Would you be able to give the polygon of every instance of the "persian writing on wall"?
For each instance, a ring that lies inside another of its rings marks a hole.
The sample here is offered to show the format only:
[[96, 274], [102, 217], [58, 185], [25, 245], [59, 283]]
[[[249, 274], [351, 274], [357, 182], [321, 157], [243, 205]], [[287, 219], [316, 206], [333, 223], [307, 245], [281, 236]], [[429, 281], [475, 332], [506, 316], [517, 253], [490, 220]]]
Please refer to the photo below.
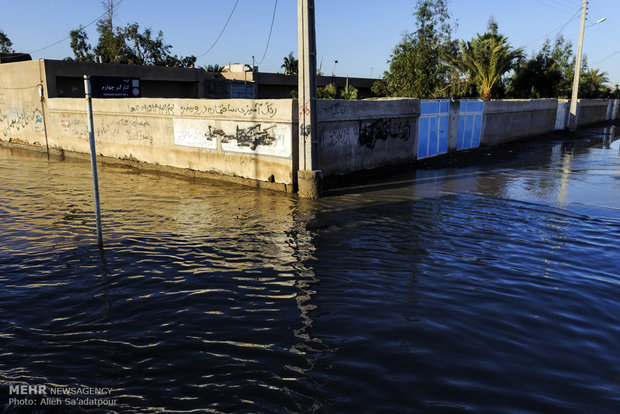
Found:
[[33, 132], [40, 133], [44, 131], [44, 122], [42, 113], [39, 109], [27, 106], [23, 107], [14, 107], [4, 108], [0, 107], [0, 132], [5, 138], [9, 138], [14, 134], [22, 132]]

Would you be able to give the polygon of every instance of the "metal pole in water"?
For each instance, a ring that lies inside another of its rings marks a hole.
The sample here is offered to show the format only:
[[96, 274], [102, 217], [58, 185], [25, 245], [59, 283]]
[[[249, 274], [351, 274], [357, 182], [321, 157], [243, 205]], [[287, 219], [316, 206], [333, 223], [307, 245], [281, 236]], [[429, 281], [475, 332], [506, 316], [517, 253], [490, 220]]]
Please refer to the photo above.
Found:
[[89, 137], [92, 173], [96, 219], [97, 236], [99, 249], [103, 249], [103, 244], [101, 222], [101, 217], [99, 193], [97, 168], [96, 159], [96, 151], [94, 135], [94, 128], [92, 110], [91, 87], [89, 77], [84, 75], [85, 96], [87, 103], [88, 129]]

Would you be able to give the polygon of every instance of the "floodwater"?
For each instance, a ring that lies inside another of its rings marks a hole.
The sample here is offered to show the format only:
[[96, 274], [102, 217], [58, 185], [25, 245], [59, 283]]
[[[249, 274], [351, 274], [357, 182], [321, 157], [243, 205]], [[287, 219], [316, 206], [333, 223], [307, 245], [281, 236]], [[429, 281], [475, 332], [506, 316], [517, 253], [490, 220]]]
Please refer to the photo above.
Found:
[[[99, 166], [105, 251], [97, 249], [89, 163], [0, 147], [0, 379], [2, 412], [30, 412], [31, 408], [9, 403], [10, 385], [21, 384], [71, 388], [110, 387], [111, 412], [229, 412], [618, 413], [620, 408], [620, 141], [582, 140], [567, 142], [549, 140], [503, 148], [439, 168], [428, 167], [328, 193], [328, 197], [314, 201], [222, 183], [149, 173], [114, 165]], [[67, 412], [67, 405], [37, 412]]]

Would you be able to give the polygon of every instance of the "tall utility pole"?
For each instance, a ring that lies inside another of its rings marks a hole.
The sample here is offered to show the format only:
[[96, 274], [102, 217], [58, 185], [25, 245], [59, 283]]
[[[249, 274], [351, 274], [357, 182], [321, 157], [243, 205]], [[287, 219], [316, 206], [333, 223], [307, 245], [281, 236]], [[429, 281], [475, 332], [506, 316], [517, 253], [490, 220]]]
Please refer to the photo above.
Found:
[[298, 161], [299, 165], [297, 174], [298, 192], [300, 196], [315, 198], [320, 196], [322, 183], [322, 171], [319, 170], [318, 155], [317, 117], [316, 106], [317, 97], [316, 76], [316, 46], [314, 0], [298, 0], [298, 92], [299, 114], [299, 156]]
[[589, 0], [583, 0], [578, 47], [577, 52], [573, 83], [569, 117], [569, 129], [574, 131], [577, 127], [577, 109], [578, 91], [582, 57], [583, 42], [588, 1]]

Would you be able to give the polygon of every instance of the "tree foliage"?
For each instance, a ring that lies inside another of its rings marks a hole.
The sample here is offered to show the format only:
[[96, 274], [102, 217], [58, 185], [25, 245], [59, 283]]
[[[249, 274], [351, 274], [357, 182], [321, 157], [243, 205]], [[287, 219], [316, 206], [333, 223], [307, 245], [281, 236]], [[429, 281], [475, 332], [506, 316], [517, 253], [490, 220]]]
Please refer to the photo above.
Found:
[[[551, 47], [551, 42], [547, 40], [540, 51], [519, 65], [510, 81], [509, 96], [519, 98], [570, 98], [572, 91], [572, 87], [576, 57], [574, 55], [571, 42], [566, 42], [561, 35]], [[606, 73], [594, 68], [588, 68], [587, 57], [583, 57], [578, 94], [580, 98], [601, 98], [613, 96], [613, 91], [605, 85], [609, 80]]]
[[490, 100], [494, 91], [499, 85], [503, 90], [503, 76], [515, 67], [523, 58], [523, 50], [515, 49], [509, 44], [506, 36], [499, 34], [497, 23], [492, 17], [489, 21], [487, 30], [483, 35], [479, 34], [469, 42], [461, 41], [459, 45], [459, 51], [452, 63], [466, 75], [470, 82], [474, 83], [483, 99]]
[[459, 63], [465, 71], [469, 73], [472, 78], [479, 87], [483, 100], [491, 100], [493, 88], [499, 83], [502, 76], [514, 67], [517, 62], [522, 56], [522, 51], [513, 49], [508, 43], [506, 37], [499, 35], [478, 35], [477, 37], [468, 42], [461, 41], [460, 45], [461, 53], [461, 58]]
[[281, 66], [284, 70], [285, 75], [294, 75], [298, 74], [298, 61], [294, 56], [293, 52], [291, 51], [287, 57], [284, 57], [283, 63]]
[[[375, 96], [392, 96], [426, 98], [433, 98], [445, 96], [460, 97], [481, 96], [485, 99], [506, 97], [515, 98], [568, 98], [571, 94], [575, 61], [572, 45], [560, 36], [553, 43], [547, 40], [540, 51], [526, 60], [523, 51], [510, 45], [508, 37], [500, 34], [497, 21], [491, 16], [486, 32], [466, 42], [451, 39], [452, 30], [446, 0], [418, 0], [414, 14], [417, 26], [416, 32], [404, 35], [400, 43], [396, 45], [388, 61], [389, 69], [382, 78], [374, 83], [371, 90]], [[585, 98], [615, 97], [619, 88], [613, 89], [607, 86], [608, 80], [607, 74], [595, 68], [588, 67], [585, 57], [580, 78], [579, 96]]]
[[322, 88], [317, 88], [317, 94], [319, 99], [337, 99], [338, 97], [338, 90], [335, 84], [331, 83]]
[[317, 88], [317, 94], [319, 99], [336, 99], [355, 100], [358, 96], [358, 92], [357, 88], [347, 84], [346, 87], [339, 90], [335, 84], [331, 83], [323, 87]]
[[224, 66], [223, 66], [216, 64], [210, 64], [202, 67], [207, 72], [220, 73], [224, 71]]
[[572, 49], [572, 44], [560, 36], [556, 40], [552, 48], [550, 40], [545, 41], [541, 50], [530, 58], [521, 62], [515, 69], [515, 73], [510, 80], [509, 93], [511, 97], [532, 99], [539, 98], [568, 98], [571, 92], [575, 58]]
[[389, 61], [390, 65], [389, 71], [385, 72], [382, 80], [373, 86], [373, 92], [380, 95], [425, 98], [435, 97], [442, 94], [449, 82], [449, 76], [450, 68], [448, 58], [452, 45], [450, 37], [452, 30], [449, 19], [446, 0], [419, 0], [414, 15], [416, 19], [418, 28], [414, 33], [406, 34], [394, 50]]
[[0, 52], [3, 53], [14, 53], [14, 50], [12, 49], [13, 43], [5, 33], [4, 31], [0, 30]]
[[356, 100], [358, 96], [358, 89], [350, 85], [346, 85], [340, 92], [340, 96], [342, 99], [349, 100]]
[[94, 60], [94, 55], [92, 52], [92, 47], [88, 43], [88, 36], [82, 25], [77, 29], [70, 31], [71, 44], [71, 48], [74, 54], [74, 60], [82, 62], [90, 62]]
[[578, 94], [580, 98], [589, 99], [604, 98], [610, 96], [612, 92], [611, 89], [604, 85], [609, 82], [609, 80], [606, 72], [602, 72], [598, 69], [590, 69], [586, 67], [584, 71], [581, 72], [579, 86]]
[[103, 62], [108, 63], [146, 65], [188, 67], [193, 67], [196, 60], [195, 56], [180, 57], [171, 53], [172, 46], [164, 42], [163, 31], [159, 31], [155, 37], [150, 27], [141, 31], [138, 23], [128, 24], [124, 27], [116, 27], [113, 22], [115, 4], [113, 0], [108, 0], [103, 3], [106, 12], [105, 17], [97, 22], [97, 31], [99, 35], [98, 43], [94, 48], [87, 43], [88, 38], [83, 27], [70, 31], [72, 49], [74, 54], [74, 59], [78, 61], [91, 61], [95, 56], [99, 56]]

